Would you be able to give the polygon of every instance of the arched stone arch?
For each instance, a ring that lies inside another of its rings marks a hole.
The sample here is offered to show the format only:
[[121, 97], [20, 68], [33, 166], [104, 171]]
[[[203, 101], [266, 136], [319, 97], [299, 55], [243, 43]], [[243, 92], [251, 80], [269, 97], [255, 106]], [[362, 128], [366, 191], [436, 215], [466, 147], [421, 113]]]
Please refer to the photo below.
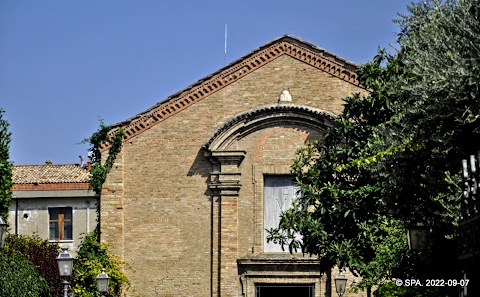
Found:
[[203, 146], [206, 150], [211, 152], [220, 150], [224, 151], [230, 147], [232, 143], [258, 130], [279, 126], [292, 126], [303, 127], [322, 131], [331, 126], [335, 116], [333, 113], [320, 109], [306, 106], [294, 105], [287, 105], [273, 104], [264, 106], [241, 113], [230, 119], [218, 128]]

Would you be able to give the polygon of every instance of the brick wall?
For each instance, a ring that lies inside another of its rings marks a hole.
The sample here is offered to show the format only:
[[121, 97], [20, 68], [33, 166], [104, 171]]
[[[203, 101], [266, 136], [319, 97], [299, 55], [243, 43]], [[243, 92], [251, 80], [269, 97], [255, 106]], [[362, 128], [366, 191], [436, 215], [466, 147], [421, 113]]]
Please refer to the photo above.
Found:
[[[293, 98], [293, 104], [311, 106], [338, 113], [342, 110], [342, 98], [361, 89], [290, 57], [284, 55], [171, 117], [126, 142], [106, 182], [102, 196], [102, 240], [112, 245], [113, 250], [129, 264], [126, 272], [133, 285], [128, 296], [208, 296], [217, 290], [216, 275], [226, 289], [221, 292], [221, 296], [237, 296], [239, 292], [239, 283], [235, 258], [247, 256], [263, 256], [262, 201], [263, 182], [261, 177], [263, 173], [287, 174], [295, 150], [308, 138], [318, 138], [321, 133], [315, 131], [290, 127], [278, 127], [255, 132], [238, 142], [238, 148], [247, 151], [245, 160], [240, 164], [242, 189], [239, 197], [212, 202], [212, 194], [208, 189], [207, 184], [212, 165], [204, 155], [201, 148], [218, 126], [237, 114], [259, 106], [276, 103], [281, 92], [287, 87]], [[228, 255], [226, 262], [218, 263], [213, 254], [212, 242], [218, 242], [218, 226], [213, 225], [215, 210], [222, 203], [220, 216], [225, 216], [226, 224], [221, 226], [220, 230], [234, 234], [220, 242], [220, 250]]]

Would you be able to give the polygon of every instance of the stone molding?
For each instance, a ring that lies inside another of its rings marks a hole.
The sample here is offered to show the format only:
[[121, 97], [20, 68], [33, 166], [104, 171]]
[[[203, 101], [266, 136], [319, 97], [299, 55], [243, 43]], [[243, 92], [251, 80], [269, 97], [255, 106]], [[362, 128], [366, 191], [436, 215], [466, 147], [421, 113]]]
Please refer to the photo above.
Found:
[[[276, 258], [268, 257], [263, 258], [246, 258], [238, 259], [237, 262], [240, 269], [240, 274], [244, 274], [244, 276], [258, 276], [287, 277], [292, 277], [291, 273], [298, 276], [310, 275], [314, 272], [318, 277], [320, 274], [320, 260], [317, 258], [280, 257]], [[285, 272], [291, 272], [286, 276]]]
[[256, 131], [275, 126], [287, 126], [306, 127], [318, 130], [320, 126], [322, 129], [332, 126], [332, 123], [336, 117], [335, 114], [321, 109], [298, 105], [289, 105], [273, 104], [256, 108], [239, 114], [226, 122], [218, 128], [203, 146], [206, 150], [219, 150], [226, 149], [232, 145], [232, 143]]
[[220, 196], [238, 196], [241, 187], [240, 180], [240, 174], [239, 167], [247, 152], [241, 150], [235, 151], [218, 151], [214, 150], [205, 152], [205, 156], [209, 158], [212, 164], [212, 169], [208, 185], [214, 194]]
[[309, 258], [287, 258], [250, 258], [238, 259], [237, 262], [239, 273], [239, 281], [242, 296], [247, 297], [252, 297], [256, 296], [255, 291], [256, 284], [267, 283], [271, 285], [298, 284], [314, 285], [315, 296], [322, 296], [322, 286], [325, 282], [325, 275], [321, 272], [319, 259]]

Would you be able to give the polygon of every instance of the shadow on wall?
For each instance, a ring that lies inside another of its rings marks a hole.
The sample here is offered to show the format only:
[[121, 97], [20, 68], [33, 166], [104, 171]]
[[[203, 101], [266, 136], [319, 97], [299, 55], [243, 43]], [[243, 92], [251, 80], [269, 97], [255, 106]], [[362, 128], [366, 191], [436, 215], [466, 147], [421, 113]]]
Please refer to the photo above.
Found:
[[208, 188], [208, 183], [210, 175], [211, 169], [211, 162], [204, 155], [204, 151], [202, 147], [197, 153], [193, 162], [187, 174], [187, 176], [193, 176], [198, 175], [206, 179], [204, 180], [205, 184], [205, 190], [204, 194], [208, 197], [212, 196], [211, 195], [211, 191]]
[[204, 152], [201, 148], [197, 153], [197, 154], [186, 176], [190, 176], [199, 175], [203, 177], [208, 178], [210, 174], [211, 166], [211, 165], [210, 161], [204, 156]]

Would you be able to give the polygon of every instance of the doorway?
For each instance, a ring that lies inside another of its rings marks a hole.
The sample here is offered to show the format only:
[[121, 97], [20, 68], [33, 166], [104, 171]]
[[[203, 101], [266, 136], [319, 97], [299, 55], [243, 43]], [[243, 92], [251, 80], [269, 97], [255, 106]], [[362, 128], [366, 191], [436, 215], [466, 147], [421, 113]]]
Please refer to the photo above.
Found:
[[314, 284], [256, 284], [256, 292], [255, 297], [314, 297]]

